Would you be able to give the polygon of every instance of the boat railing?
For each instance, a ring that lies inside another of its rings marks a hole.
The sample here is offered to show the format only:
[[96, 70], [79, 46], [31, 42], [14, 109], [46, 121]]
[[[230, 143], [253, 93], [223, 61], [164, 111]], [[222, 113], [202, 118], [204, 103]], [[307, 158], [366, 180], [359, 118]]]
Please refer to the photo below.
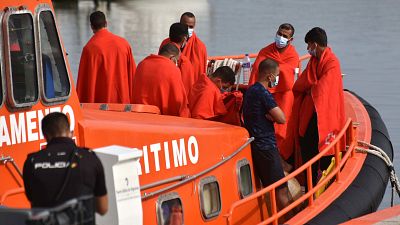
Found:
[[[11, 175], [15, 180], [18, 183], [19, 187], [12, 189], [9, 190], [0, 195], [0, 205], [3, 205], [7, 198], [11, 196], [20, 194], [24, 193], [24, 188], [22, 187], [23, 185], [21, 179], [22, 181], [22, 172], [21, 170], [16, 163], [14, 159], [10, 156], [2, 156], [4, 155], [0, 156], [0, 165], [6, 167]], [[8, 165], [9, 164], [11, 164], [14, 169], [17, 173], [17, 175], [15, 175], [15, 173], [11, 171]]]
[[[341, 179], [341, 170], [350, 158], [354, 157], [355, 151], [355, 147], [357, 146], [356, 133], [356, 125], [355, 127], [350, 119], [348, 119], [344, 127], [334, 140], [322, 151], [316, 156], [288, 175], [284, 178], [273, 184], [258, 191], [247, 197], [232, 204], [228, 213], [226, 216], [228, 224], [235, 224], [241, 218], [235, 218], [235, 215], [241, 215], [240, 211], [240, 207], [252, 201], [257, 201], [257, 199], [262, 198], [265, 194], [269, 193], [271, 208], [270, 216], [265, 220], [257, 224], [259, 225], [269, 224], [271, 223], [275, 225], [278, 224], [278, 220], [286, 214], [297, 207], [301, 206], [304, 202], [308, 200], [308, 207], [312, 207], [314, 204], [314, 194], [322, 187], [328, 184], [334, 178], [335, 178], [334, 182], [340, 183]], [[306, 193], [286, 207], [278, 211], [277, 206], [276, 193], [276, 189], [280, 186], [304, 172], [308, 175], [306, 181], [309, 189]], [[327, 177], [315, 186], [313, 186], [312, 179], [312, 165], [318, 162], [320, 158], [326, 155], [329, 152], [334, 149], [335, 164], [334, 169]], [[302, 221], [294, 222], [294, 223], [299, 224], [310, 219], [305, 215]], [[344, 140], [346, 144], [346, 149], [340, 149]], [[319, 205], [318, 207], [327, 207], [330, 202], [328, 203]], [[341, 158], [340, 155], [342, 151], [347, 153]]]
[[0, 206], [4, 205], [5, 201], [6, 203], [7, 198], [8, 198], [15, 195], [19, 195], [25, 193], [25, 191], [24, 187], [20, 187], [16, 188], [8, 190], [1, 195], [0, 198]]
[[[240, 61], [241, 60], [245, 57], [245, 54], [240, 54], [242, 55], [235, 55], [217, 56], [212, 56], [208, 57], [208, 61], [217, 60], [231, 59]], [[295, 67], [294, 75], [296, 76], [296, 80], [300, 74], [302, 70], [302, 63], [311, 58], [311, 56], [310, 54], [306, 54], [299, 57], [298, 67], [296, 69]], [[248, 55], [250, 56], [249, 57], [253, 59], [257, 57], [258, 54], [252, 53]]]
[[11, 163], [14, 168], [17, 172], [21, 179], [22, 177], [22, 173], [17, 164], [16, 164], [14, 159], [10, 156], [0, 156], [0, 165], [4, 165], [5, 166], [9, 163]]
[[142, 201], [158, 195], [162, 193], [166, 192], [182, 185], [192, 181], [214, 170], [233, 158], [235, 156], [238, 154], [248, 146], [254, 139], [254, 137], [251, 137], [243, 144], [231, 154], [227, 156], [222, 158], [222, 160], [212, 166], [193, 175], [186, 175], [178, 176], [171, 178], [159, 181], [143, 186], [141, 186], [141, 190], [144, 190], [152, 188], [169, 183], [177, 181], [180, 181], [178, 182], [163, 188], [157, 190], [152, 192], [145, 192], [141, 197]]
[[[226, 58], [229, 58], [237, 60], [243, 59], [245, 56], [245, 54], [240, 54], [242, 55], [235, 55], [219, 56], [212, 56], [208, 57], [208, 60], [222, 60]], [[258, 55], [253, 53], [248, 55], [250, 56], [248, 57], [252, 58], [256, 58], [257, 56]]]

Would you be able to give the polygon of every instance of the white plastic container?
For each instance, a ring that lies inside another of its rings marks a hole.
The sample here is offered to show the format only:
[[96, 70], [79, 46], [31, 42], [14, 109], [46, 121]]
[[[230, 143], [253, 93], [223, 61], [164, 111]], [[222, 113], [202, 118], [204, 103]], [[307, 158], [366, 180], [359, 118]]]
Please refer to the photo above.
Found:
[[109, 208], [108, 212], [104, 216], [96, 215], [96, 225], [143, 225], [143, 216], [139, 181], [138, 168], [140, 168], [139, 160], [142, 155], [142, 151], [135, 149], [114, 145], [95, 149], [94, 150], [101, 161], [103, 165], [105, 174], [107, 191], [108, 192]]
[[245, 56], [242, 61], [242, 65], [243, 79], [243, 84], [246, 84], [246, 86], [249, 82], [251, 70], [251, 63], [250, 59], [249, 54], [245, 54]]

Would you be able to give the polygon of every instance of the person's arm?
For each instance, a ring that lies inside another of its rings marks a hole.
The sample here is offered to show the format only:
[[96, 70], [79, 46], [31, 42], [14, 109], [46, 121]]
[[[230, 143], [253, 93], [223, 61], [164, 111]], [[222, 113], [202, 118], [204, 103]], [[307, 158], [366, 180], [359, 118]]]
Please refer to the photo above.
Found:
[[108, 199], [105, 181], [104, 169], [100, 160], [93, 151], [94, 157], [95, 155], [94, 159], [96, 162], [96, 177], [94, 193], [96, 206], [96, 212], [102, 215], [106, 214], [108, 210]]
[[100, 214], [101, 215], [103, 215], [107, 213], [108, 209], [108, 198], [107, 194], [102, 196], [96, 197], [95, 196], [96, 206], [96, 212]]
[[270, 117], [274, 120], [273, 121], [279, 124], [283, 124], [286, 123], [286, 119], [284, 114], [282, 110], [278, 107], [276, 107], [272, 108], [269, 112], [270, 113], [267, 115], [267, 119], [269, 114]]
[[29, 155], [24, 163], [23, 170], [23, 178], [24, 184], [25, 194], [27, 198], [30, 202], [32, 201], [31, 190], [31, 185], [32, 167], [30, 162], [30, 158]]
[[262, 103], [266, 109], [267, 112], [265, 116], [268, 119], [279, 124], [283, 124], [286, 123], [286, 119], [284, 114], [275, 101], [271, 93], [267, 92], [263, 97], [262, 99]]

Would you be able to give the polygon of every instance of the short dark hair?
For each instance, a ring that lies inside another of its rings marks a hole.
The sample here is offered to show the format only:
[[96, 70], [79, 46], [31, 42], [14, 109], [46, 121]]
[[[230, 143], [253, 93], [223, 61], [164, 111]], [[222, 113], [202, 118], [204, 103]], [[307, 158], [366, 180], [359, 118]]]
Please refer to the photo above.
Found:
[[284, 23], [280, 25], [278, 29], [281, 30], [279, 29], [290, 30], [291, 32], [291, 36], [292, 38], [295, 32], [295, 30], [293, 26], [289, 23]]
[[185, 16], [190, 17], [188, 18], [193, 18], [196, 16], [192, 13], [190, 12], [186, 12], [182, 14], [180, 19], [182, 22], [182, 18]]
[[[279, 66], [279, 65], [275, 60], [268, 58], [264, 60], [259, 64], [258, 70], [259, 74], [261, 74], [265, 72], [271, 72], [276, 70]], [[260, 76], [259, 77], [260, 79]]]
[[182, 42], [185, 36], [187, 37], [188, 35], [188, 26], [185, 24], [177, 23], [175, 23], [170, 26], [169, 35], [169, 37], [172, 42], [178, 43]]
[[328, 42], [327, 41], [327, 36], [325, 30], [319, 27], [315, 27], [308, 31], [308, 32], [305, 37], [305, 43], [315, 42], [316, 43], [322, 47], [326, 47]]
[[168, 43], [161, 47], [161, 49], [159, 51], [159, 55], [173, 55], [178, 56], [180, 52], [180, 51], [177, 46], [173, 43]]
[[94, 11], [90, 16], [90, 22], [92, 27], [97, 30], [102, 28], [106, 27], [106, 18], [104, 13], [100, 11]]
[[232, 86], [235, 82], [235, 74], [233, 70], [228, 66], [223, 66], [218, 68], [217, 68], [211, 76], [212, 77], [217, 77], [221, 78], [222, 82], [231, 84]]
[[43, 118], [41, 122], [41, 126], [43, 135], [46, 137], [55, 137], [59, 136], [64, 132], [66, 132], [70, 130], [70, 124], [68, 118], [64, 113], [58, 112], [52, 112], [54, 113], [50, 113]]

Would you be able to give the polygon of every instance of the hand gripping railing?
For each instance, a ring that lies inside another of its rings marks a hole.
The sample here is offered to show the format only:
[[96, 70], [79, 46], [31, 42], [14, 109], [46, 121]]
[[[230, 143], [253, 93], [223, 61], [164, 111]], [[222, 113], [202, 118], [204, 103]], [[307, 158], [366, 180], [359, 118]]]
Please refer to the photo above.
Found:
[[[226, 215], [228, 224], [234, 224], [234, 220], [235, 210], [241, 206], [262, 196], [267, 193], [269, 193], [271, 204], [271, 216], [267, 219], [261, 222], [257, 225], [262, 225], [272, 223], [277, 225], [279, 219], [291, 210], [303, 203], [306, 200], [308, 200], [308, 207], [313, 206], [314, 204], [314, 193], [329, 182], [335, 176], [335, 182], [339, 182], [341, 178], [341, 169], [345, 164], [349, 158], [354, 157], [354, 154], [357, 143], [355, 135], [356, 131], [356, 127], [352, 123], [351, 119], [348, 119], [344, 127], [333, 141], [322, 151], [316, 156], [307, 162], [284, 178], [273, 184], [255, 193], [244, 199], [235, 202], [231, 207], [228, 214]], [[307, 174], [307, 184], [309, 188], [308, 192], [292, 203], [278, 212], [275, 194], [277, 187], [287, 182], [291, 179], [304, 172], [305, 170]], [[334, 148], [335, 155], [334, 156], [336, 161], [335, 168], [325, 179], [313, 187], [312, 180], [312, 165], [316, 163], [323, 156]], [[345, 140], [347, 148], [346, 154], [340, 159], [340, 153], [341, 151], [340, 146], [342, 140]]]

